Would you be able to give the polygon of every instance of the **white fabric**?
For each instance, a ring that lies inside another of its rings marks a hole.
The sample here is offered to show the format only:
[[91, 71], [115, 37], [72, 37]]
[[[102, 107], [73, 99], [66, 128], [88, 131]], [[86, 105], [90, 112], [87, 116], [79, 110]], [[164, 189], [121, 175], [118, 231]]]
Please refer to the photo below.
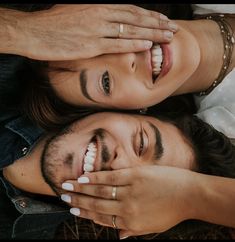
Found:
[[[209, 94], [205, 96], [199, 97], [194, 95], [198, 111], [197, 116], [206, 122], [212, 125], [214, 128], [223, 133], [228, 137], [235, 140], [235, 67], [215, 89]], [[235, 4], [191, 4], [195, 14], [221, 13], [235, 13]]]
[[216, 88], [209, 94], [205, 96], [199, 97], [194, 95], [198, 111], [197, 116], [206, 122], [210, 124], [216, 129], [221, 132], [225, 134], [227, 137], [235, 139], [235, 67]]
[[194, 14], [200, 14], [217, 13], [235, 13], [235, 4], [193, 4], [191, 5], [193, 10]]

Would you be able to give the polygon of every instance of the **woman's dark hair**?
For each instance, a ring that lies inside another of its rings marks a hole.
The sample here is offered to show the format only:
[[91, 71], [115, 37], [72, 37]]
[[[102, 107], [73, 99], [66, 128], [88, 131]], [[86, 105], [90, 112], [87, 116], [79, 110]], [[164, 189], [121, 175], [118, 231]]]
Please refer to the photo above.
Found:
[[37, 61], [28, 59], [24, 66], [21, 70], [19, 77], [22, 80], [20, 81], [25, 83], [24, 88], [25, 86], [25, 93], [22, 99], [22, 109], [25, 115], [26, 115], [33, 121], [46, 130], [58, 130], [62, 127], [72, 122], [92, 113], [92, 109], [87, 107], [79, 106], [75, 106], [68, 104], [58, 97], [56, 93], [51, 86], [49, 81], [48, 72], [48, 66], [47, 62]]

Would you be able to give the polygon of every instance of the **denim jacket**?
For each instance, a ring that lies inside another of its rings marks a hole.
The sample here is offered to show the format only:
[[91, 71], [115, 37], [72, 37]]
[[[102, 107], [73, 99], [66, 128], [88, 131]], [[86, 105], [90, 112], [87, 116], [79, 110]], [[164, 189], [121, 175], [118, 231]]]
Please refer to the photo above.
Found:
[[[30, 152], [39, 138], [43, 134], [43, 130], [34, 125], [27, 119], [21, 116], [13, 116], [8, 113], [5, 115], [0, 115], [0, 194], [0, 239], [53, 239], [54, 233], [58, 225], [63, 221], [71, 217], [67, 206], [58, 201], [54, 201], [55, 199], [48, 196], [44, 200], [33, 197], [16, 188], [5, 179], [2, 174], [2, 169], [15, 161]], [[12, 215], [13, 211], [11, 210], [15, 210], [14, 215]]]

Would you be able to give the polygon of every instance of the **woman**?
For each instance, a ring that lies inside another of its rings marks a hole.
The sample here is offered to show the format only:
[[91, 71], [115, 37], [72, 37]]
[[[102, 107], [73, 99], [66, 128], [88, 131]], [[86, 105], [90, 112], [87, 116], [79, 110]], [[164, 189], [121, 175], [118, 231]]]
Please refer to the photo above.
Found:
[[[30, 111], [33, 107], [34, 112], [31, 116], [42, 125], [51, 128], [57, 125], [66, 123], [69, 116], [68, 113], [72, 115], [81, 111], [98, 110], [102, 108], [131, 109], [145, 108], [159, 103], [168, 97], [188, 93], [195, 93], [200, 95], [209, 94], [227, 75], [233, 75], [234, 59], [232, 28], [235, 24], [235, 20], [232, 16], [221, 18], [217, 16], [214, 20], [202, 18], [204, 19], [189, 21], [178, 20], [179, 29], [170, 43], [158, 45], [155, 42], [150, 50], [136, 53], [102, 55], [94, 58], [80, 60], [67, 62], [48, 62], [48, 68], [36, 69], [41, 75], [40, 80], [27, 85], [32, 95], [28, 96], [26, 102], [26, 109]], [[42, 99], [47, 112], [43, 111], [38, 103], [42, 103]], [[223, 27], [225, 35], [220, 31], [219, 26]], [[231, 37], [229, 41], [225, 40], [230, 33]], [[224, 47], [228, 45], [229, 51]], [[210, 71], [208, 71], [208, 66], [210, 66]]]
[[[38, 105], [42, 105], [41, 109], [42, 115], [46, 119], [56, 122], [50, 113], [62, 118], [73, 110], [70, 106], [60, 102], [58, 98], [52, 96], [51, 92], [46, 90], [41, 79], [43, 74], [39, 72], [42, 62], [30, 61], [26, 57], [38, 60], [56, 61], [61, 60], [71, 60], [79, 58], [87, 58], [105, 53], [118, 51], [118, 53], [130, 51], [130, 48], [134, 52], [150, 48], [152, 42], [148, 40], [161, 41], [170, 41], [174, 31], [170, 26], [171, 21], [165, 16], [156, 12], [146, 10], [133, 5], [96, 5], [82, 4], [74, 5], [26, 4], [22, 5], [18, 4], [0, 4], [0, 30], [1, 34], [0, 43], [1, 80], [0, 87], [0, 109], [8, 109], [15, 110], [20, 103], [21, 98], [29, 96], [25, 102], [27, 107], [27, 102], [31, 100]], [[120, 35], [120, 22], [125, 22], [132, 33]], [[28, 109], [26, 107], [26, 114], [35, 113], [34, 105]], [[30, 87], [33, 81], [37, 82], [39, 87]], [[136, 24], [139, 18], [144, 20]], [[30, 94], [35, 91], [37, 95]], [[49, 104], [43, 103], [45, 99]], [[67, 112], [59, 111], [66, 109]], [[38, 117], [40, 123], [42, 118]], [[51, 106], [50, 110], [46, 107]], [[25, 104], [21, 105], [25, 108]], [[28, 90], [29, 94], [25, 91]], [[46, 99], [50, 96], [49, 100]]]

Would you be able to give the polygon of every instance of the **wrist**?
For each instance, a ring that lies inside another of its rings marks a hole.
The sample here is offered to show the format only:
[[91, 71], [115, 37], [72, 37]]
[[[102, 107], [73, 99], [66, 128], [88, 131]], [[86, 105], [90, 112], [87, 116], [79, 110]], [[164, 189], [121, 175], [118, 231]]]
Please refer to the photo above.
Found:
[[181, 198], [181, 210], [180, 208], [181, 214], [180, 213], [181, 218], [181, 222], [182, 221], [190, 219], [198, 219], [199, 213], [199, 209], [203, 207], [201, 203], [200, 196], [202, 196], [203, 187], [200, 181], [200, 176], [198, 177], [199, 173], [198, 173], [186, 170], [188, 171], [185, 171], [183, 182], [183, 186]]
[[235, 227], [235, 221], [234, 223], [235, 214], [234, 203], [235, 195], [234, 178], [228, 178], [210, 175], [207, 175], [198, 173], [195, 177], [195, 184], [196, 188], [192, 197], [193, 214], [191, 214], [191, 218], [208, 222], [222, 225], [231, 227]]
[[24, 50], [22, 45], [23, 39], [23, 31], [21, 23], [26, 16], [30, 14], [28, 13], [15, 10], [7, 9], [0, 8], [0, 53], [24, 55]]

